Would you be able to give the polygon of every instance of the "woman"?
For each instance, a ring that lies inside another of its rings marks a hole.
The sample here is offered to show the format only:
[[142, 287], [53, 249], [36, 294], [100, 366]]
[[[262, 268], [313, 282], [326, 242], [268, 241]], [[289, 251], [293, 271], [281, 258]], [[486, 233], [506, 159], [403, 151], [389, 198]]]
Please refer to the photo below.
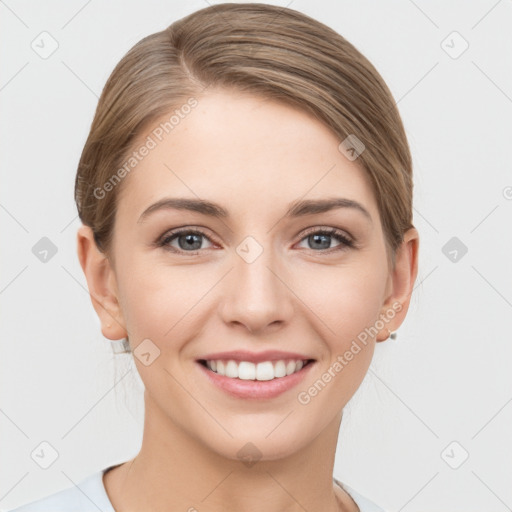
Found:
[[145, 387], [145, 415], [142, 447], [135, 458], [92, 474], [78, 485], [15, 510], [19, 512], [50, 510], [154, 511], [158, 510], [337, 511], [378, 511], [380, 507], [332, 476], [342, 410], [361, 384], [372, 360], [375, 344], [385, 340], [405, 319], [417, 273], [418, 234], [412, 223], [412, 163], [404, 129], [391, 94], [375, 68], [349, 42], [328, 27], [296, 11], [263, 4], [228, 4], [204, 8], [143, 39], [124, 56], [105, 85], [77, 171], [75, 197], [83, 225], [78, 232], [78, 255], [105, 338], [125, 341]]

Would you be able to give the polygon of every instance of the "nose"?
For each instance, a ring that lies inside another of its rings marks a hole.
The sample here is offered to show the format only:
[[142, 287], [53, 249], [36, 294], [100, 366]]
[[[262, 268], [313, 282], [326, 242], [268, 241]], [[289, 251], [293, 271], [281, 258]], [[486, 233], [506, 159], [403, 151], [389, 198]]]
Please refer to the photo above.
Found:
[[259, 334], [281, 328], [289, 322], [293, 314], [293, 296], [285, 267], [279, 264], [272, 255], [270, 249], [265, 249], [255, 261], [249, 262], [235, 252], [233, 255], [234, 267], [224, 281], [223, 295], [221, 314], [223, 321], [231, 327], [236, 326], [241, 329], [243, 328], [253, 334]]

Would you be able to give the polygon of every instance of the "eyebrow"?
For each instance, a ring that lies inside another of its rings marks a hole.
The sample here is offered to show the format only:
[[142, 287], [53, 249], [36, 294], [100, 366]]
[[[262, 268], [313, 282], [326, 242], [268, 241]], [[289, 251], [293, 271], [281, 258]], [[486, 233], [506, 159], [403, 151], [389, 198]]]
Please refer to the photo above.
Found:
[[[163, 198], [150, 206], [141, 214], [137, 222], [143, 222], [148, 216], [156, 211], [174, 209], [191, 211], [216, 218], [225, 218], [229, 217], [229, 212], [224, 208], [216, 203], [201, 199], [183, 198]], [[373, 222], [370, 213], [359, 202], [346, 198], [326, 198], [328, 199], [305, 200], [298, 200], [291, 203], [284, 216], [289, 218], [322, 213], [341, 208], [349, 208], [354, 209], [364, 214], [370, 222]]]

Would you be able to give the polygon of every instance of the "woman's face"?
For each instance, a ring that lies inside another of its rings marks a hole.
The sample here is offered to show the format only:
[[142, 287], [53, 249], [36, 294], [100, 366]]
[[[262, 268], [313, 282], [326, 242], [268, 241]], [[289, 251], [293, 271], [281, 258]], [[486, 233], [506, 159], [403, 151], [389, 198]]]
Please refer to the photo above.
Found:
[[[124, 179], [116, 216], [113, 243], [115, 290], [120, 307], [119, 318], [128, 333], [138, 371], [145, 386], [146, 419], [159, 429], [177, 428], [220, 455], [236, 460], [247, 450], [255, 450], [264, 461], [288, 455], [309, 444], [327, 425], [340, 422], [342, 409], [361, 384], [372, 358], [377, 330], [382, 339], [400, 323], [393, 294], [393, 275], [386, 258], [386, 246], [377, 207], [367, 176], [358, 165], [339, 150], [340, 140], [318, 121], [303, 112], [276, 102], [234, 92], [217, 91], [209, 93], [167, 133], [157, 129], [171, 114], [154, 123], [138, 141], [151, 147]], [[240, 369], [244, 379], [215, 375], [200, 362], [206, 359], [234, 359], [229, 371]], [[294, 368], [293, 359], [314, 360], [297, 373], [272, 379], [272, 371]], [[334, 200], [349, 200], [360, 205], [328, 208], [307, 206]], [[216, 204], [202, 208], [184, 208], [199, 202]], [[170, 202], [180, 199], [182, 208], [172, 206]], [[219, 353], [244, 350], [228, 357]], [[253, 370], [266, 380], [254, 380]], [[393, 319], [382, 326], [384, 316]]]

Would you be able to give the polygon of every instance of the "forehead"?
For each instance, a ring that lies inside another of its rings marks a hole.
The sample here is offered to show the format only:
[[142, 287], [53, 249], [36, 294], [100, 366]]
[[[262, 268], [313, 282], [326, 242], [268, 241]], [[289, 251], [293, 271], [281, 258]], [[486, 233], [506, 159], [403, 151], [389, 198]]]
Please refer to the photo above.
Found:
[[172, 111], [146, 127], [134, 145], [136, 151], [144, 146], [150, 147], [123, 180], [118, 209], [128, 208], [135, 214], [140, 214], [147, 205], [165, 196], [198, 197], [226, 204], [235, 213], [246, 212], [251, 209], [268, 209], [289, 203], [302, 197], [315, 198], [337, 195], [362, 201], [373, 216], [378, 216], [368, 176], [356, 161], [350, 161], [338, 148], [341, 141], [334, 133], [312, 115], [291, 106], [261, 97], [238, 92], [218, 90], [197, 98], [197, 105], [174, 116]]

